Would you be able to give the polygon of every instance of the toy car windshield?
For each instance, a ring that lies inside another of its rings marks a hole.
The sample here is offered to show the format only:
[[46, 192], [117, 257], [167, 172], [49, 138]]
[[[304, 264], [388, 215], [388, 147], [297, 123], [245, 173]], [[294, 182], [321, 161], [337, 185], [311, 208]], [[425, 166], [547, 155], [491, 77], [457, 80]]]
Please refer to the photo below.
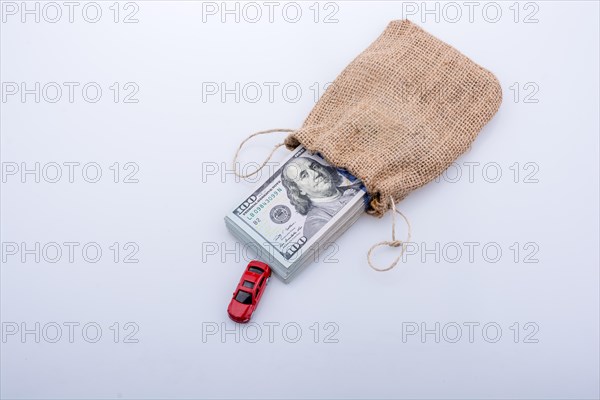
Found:
[[243, 304], [247, 304], [248, 305], [252, 304], [252, 298], [251, 294], [242, 290], [239, 290], [235, 298], [236, 300], [237, 301]]
[[256, 267], [253, 266], [248, 269], [250, 272], [259, 273], [257, 274], [262, 274], [264, 271], [261, 269], [257, 267]]

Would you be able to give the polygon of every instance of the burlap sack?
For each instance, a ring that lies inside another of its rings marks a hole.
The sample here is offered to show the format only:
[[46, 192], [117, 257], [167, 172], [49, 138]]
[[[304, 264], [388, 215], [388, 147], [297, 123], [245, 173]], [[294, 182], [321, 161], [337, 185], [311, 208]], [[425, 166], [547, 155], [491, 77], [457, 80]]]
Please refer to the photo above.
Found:
[[408, 20], [392, 21], [378, 39], [350, 63], [328, 88], [313, 109], [301, 128], [287, 136], [285, 146], [291, 150], [301, 143], [309, 150], [318, 152], [332, 164], [340, 168], [344, 168], [363, 181], [371, 197], [368, 213], [378, 216], [383, 215], [393, 202], [401, 200], [412, 191], [424, 185], [439, 175], [460, 155], [467, 150], [479, 132], [498, 110], [502, 97], [500, 84], [493, 74], [475, 63], [452, 47], [429, 34]]

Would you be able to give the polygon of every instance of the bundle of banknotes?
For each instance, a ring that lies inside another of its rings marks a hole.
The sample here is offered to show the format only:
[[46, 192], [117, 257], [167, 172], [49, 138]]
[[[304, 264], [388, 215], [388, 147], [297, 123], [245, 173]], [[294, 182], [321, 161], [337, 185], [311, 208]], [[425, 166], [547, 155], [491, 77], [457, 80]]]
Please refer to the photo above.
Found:
[[225, 223], [230, 232], [254, 254], [255, 258], [270, 265], [274, 273], [286, 283], [292, 280], [302, 268], [319, 258], [325, 247], [331, 246], [338, 237], [355, 222], [364, 211], [367, 199], [366, 191], [361, 181], [344, 170], [333, 167], [317, 154], [312, 154], [300, 145], [284, 160], [279, 168], [244, 199], [225, 217]]

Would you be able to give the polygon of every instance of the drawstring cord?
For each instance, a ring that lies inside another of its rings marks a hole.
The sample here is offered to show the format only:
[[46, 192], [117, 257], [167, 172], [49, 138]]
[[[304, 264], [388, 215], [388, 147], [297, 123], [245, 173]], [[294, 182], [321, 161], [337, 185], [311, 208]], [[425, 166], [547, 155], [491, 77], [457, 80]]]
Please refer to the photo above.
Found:
[[235, 175], [240, 178], [247, 178], [258, 173], [267, 163], [271, 158], [276, 150], [285, 144], [283, 142], [275, 145], [265, 160], [255, 171], [248, 174], [242, 175], [238, 173], [237, 168], [237, 160], [239, 153], [246, 142], [252, 138], [259, 135], [277, 132], [295, 132], [295, 129], [271, 129], [269, 130], [259, 131], [254, 133], [249, 136], [243, 141], [239, 145], [233, 159], [233, 167]]
[[[405, 247], [406, 242], [410, 242], [411, 236], [411, 227], [410, 223], [407, 218], [403, 213], [396, 209], [394, 201], [391, 196], [390, 199], [392, 206], [392, 241], [384, 241], [374, 244], [370, 249], [367, 256], [368, 262], [370, 267], [376, 271], [381, 272], [388, 271], [395, 267], [404, 253]], [[392, 247], [400, 247], [400, 253], [396, 259], [389, 266], [385, 268], [378, 268], [374, 266], [371, 256], [374, 249], [380, 246], [384, 246], [385, 245]], [[396, 212], [405, 220], [408, 228], [407, 238], [404, 242], [396, 239], [395, 235], [396, 219]]]

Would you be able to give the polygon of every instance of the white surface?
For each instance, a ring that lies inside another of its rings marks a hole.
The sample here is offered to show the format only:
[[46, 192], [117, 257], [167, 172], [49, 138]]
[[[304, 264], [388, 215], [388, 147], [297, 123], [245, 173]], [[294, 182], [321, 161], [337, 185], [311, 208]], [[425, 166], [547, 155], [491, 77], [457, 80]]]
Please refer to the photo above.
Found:
[[[8, 255], [1, 269], [1, 318], [5, 333], [15, 323], [48, 328], [37, 344], [33, 334], [7, 336], [1, 346], [1, 394], [3, 398], [246, 398], [365, 398], [599, 398], [598, 109], [599, 10], [597, 2], [536, 2], [538, 23], [522, 23], [523, 16], [536, 10], [520, 5], [519, 23], [515, 23], [512, 2], [500, 3], [503, 13], [498, 23], [487, 22], [477, 7], [472, 24], [462, 2], [463, 19], [455, 23], [416, 14], [410, 18], [498, 75], [505, 91], [502, 108], [459, 162], [464, 173], [457, 183], [442, 180], [413, 193], [398, 205], [413, 223], [413, 241], [433, 249], [437, 241], [448, 252], [439, 261], [419, 251], [389, 273], [375, 273], [366, 264], [366, 252], [372, 243], [390, 238], [390, 214], [379, 220], [365, 215], [326, 254], [288, 286], [273, 278], [253, 321], [262, 328], [262, 338], [251, 344], [256, 328], [247, 328], [237, 344], [233, 334], [202, 337], [203, 327], [234, 327], [224, 312], [245, 263], [245, 252], [226, 253], [236, 245], [224, 226], [223, 215], [255, 185], [219, 175], [201, 176], [213, 166], [229, 162], [239, 142], [251, 132], [274, 127], [299, 127], [314, 104], [312, 84], [325, 85], [383, 31], [388, 21], [404, 16], [400, 2], [337, 2], [336, 23], [321, 22], [336, 7], [320, 4], [319, 23], [315, 23], [312, 2], [301, 4], [303, 15], [298, 23], [285, 22], [279, 5], [270, 24], [265, 3], [258, 3], [265, 15], [256, 24], [208, 15], [204, 23], [201, 2], [137, 2], [139, 24], [112, 23], [111, 3], [100, 3], [104, 14], [96, 25], [82, 20], [80, 5], [71, 24], [65, 18], [55, 24], [7, 15], [1, 27], [1, 82], [81, 82], [98, 82], [104, 90], [99, 103], [87, 103], [76, 90], [74, 102], [35, 103], [30, 95], [23, 104], [16, 95], [1, 104], [2, 163], [97, 162], [104, 172], [98, 184], [86, 183], [79, 173], [70, 184], [65, 174], [59, 183], [20, 181], [17, 174], [2, 184], [2, 243], [97, 242], [104, 252], [99, 263], [86, 262], [78, 251], [72, 264], [65, 253], [56, 264]], [[202, 102], [203, 82], [260, 83], [264, 97], [254, 103], [228, 95], [224, 104], [215, 95]], [[242, 163], [261, 159], [284, 135], [257, 138], [242, 155]], [[109, 85], [136, 82], [138, 104], [113, 103]], [[139, 183], [112, 183], [112, 163], [137, 163]], [[137, 242], [139, 263], [115, 263], [109, 245]], [[536, 82], [538, 104], [514, 103], [511, 84]], [[433, 335], [402, 337], [403, 330], [422, 322], [448, 328], [437, 344]], [[304, 92], [296, 103], [284, 100], [279, 89], [288, 82], [297, 82]], [[80, 327], [95, 321], [104, 334], [96, 344], [84, 341]], [[486, 262], [480, 251], [485, 243], [498, 243], [503, 255], [497, 263]], [[503, 175], [497, 183], [489, 183], [481, 176], [481, 166], [497, 162]], [[485, 323], [498, 323], [503, 335], [496, 343], [487, 343], [480, 330]], [[123, 343], [126, 322], [138, 324], [137, 343]], [[285, 337], [280, 330], [285, 323], [297, 323], [303, 335], [295, 344], [293, 324]], [[50, 344], [53, 323], [63, 325], [63, 338]], [[262, 82], [279, 82], [272, 102]], [[471, 263], [464, 242], [479, 242]], [[454, 323], [464, 327], [457, 344], [451, 341]], [[65, 322], [79, 322], [71, 344]], [[470, 184], [466, 162], [480, 163]], [[524, 343], [525, 334], [537, 326], [536, 343]], [[454, 255], [453, 241], [464, 251], [457, 263], [449, 262]], [[524, 183], [525, 175], [537, 166], [536, 183]], [[377, 255], [382, 264], [396, 255], [392, 249]], [[119, 344], [113, 341], [112, 323], [120, 322]], [[465, 323], [478, 322], [472, 344]], [[522, 247], [516, 264], [510, 246], [516, 241]], [[522, 262], [537, 244], [536, 263]], [[325, 343], [325, 335], [337, 328], [336, 343]], [[517, 161], [522, 171], [516, 184], [511, 166]], [[279, 323], [269, 342], [268, 322]], [[314, 343], [314, 322], [320, 323], [318, 343]], [[518, 344], [510, 326], [520, 323]]]

